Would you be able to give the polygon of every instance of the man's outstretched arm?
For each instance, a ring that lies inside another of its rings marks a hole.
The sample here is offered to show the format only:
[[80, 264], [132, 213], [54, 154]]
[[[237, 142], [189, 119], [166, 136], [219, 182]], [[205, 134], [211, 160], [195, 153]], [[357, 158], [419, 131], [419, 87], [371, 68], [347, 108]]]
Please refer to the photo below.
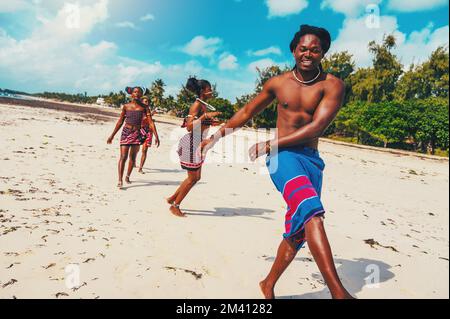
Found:
[[275, 95], [273, 89], [276, 79], [272, 78], [273, 79], [268, 80], [264, 86], [262, 91], [252, 100], [246, 105], [237, 112], [235, 114], [231, 119], [226, 122], [224, 126], [214, 134], [214, 140], [217, 140], [224, 136], [233, 129], [238, 129], [244, 126], [249, 120], [262, 111], [275, 99]]

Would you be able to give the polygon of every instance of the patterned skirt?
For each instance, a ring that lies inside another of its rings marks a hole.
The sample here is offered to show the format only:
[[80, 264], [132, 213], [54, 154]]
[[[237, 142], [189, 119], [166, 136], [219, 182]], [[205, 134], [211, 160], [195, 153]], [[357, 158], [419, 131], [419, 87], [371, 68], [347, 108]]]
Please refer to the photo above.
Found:
[[122, 131], [121, 137], [120, 140], [120, 145], [141, 145], [142, 143], [140, 139], [140, 134], [141, 136], [140, 130], [132, 130], [131, 128], [125, 127], [124, 127]]
[[143, 145], [147, 147], [151, 147], [152, 143], [153, 136], [153, 132], [149, 129], [147, 128], [145, 129], [146, 133], [146, 139]]
[[177, 152], [180, 159], [180, 163], [182, 168], [188, 170], [198, 170], [204, 164], [204, 159], [198, 151], [201, 143], [203, 139], [203, 136], [207, 134], [207, 129], [202, 135], [200, 131], [191, 132], [185, 135], [180, 139]]

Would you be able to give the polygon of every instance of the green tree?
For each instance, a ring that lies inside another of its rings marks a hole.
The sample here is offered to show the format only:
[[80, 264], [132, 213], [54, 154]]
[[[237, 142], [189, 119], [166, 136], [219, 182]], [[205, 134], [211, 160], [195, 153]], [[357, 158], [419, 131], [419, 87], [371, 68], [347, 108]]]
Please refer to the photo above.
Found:
[[440, 148], [448, 152], [449, 146], [449, 107], [447, 99], [437, 98], [430, 98], [425, 100], [417, 100], [412, 102], [417, 110], [415, 118], [414, 117], [415, 123], [416, 131], [414, 136], [422, 152], [427, 152], [435, 155], [436, 148]]
[[[344, 81], [346, 90], [345, 95], [344, 105], [346, 105], [350, 99], [352, 88], [352, 84], [350, 79], [350, 75], [354, 73], [355, 67], [355, 63], [351, 54], [346, 51], [334, 53], [329, 56], [325, 57], [322, 61], [322, 65], [325, 72], [329, 73], [339, 78]], [[332, 122], [323, 135], [331, 135], [336, 133], [336, 126], [335, 122]]]
[[111, 105], [114, 107], [119, 107], [127, 102], [127, 98], [125, 93], [122, 91], [118, 92], [120, 93], [109, 92], [111, 93], [109, 95], [104, 97], [106, 103]]
[[234, 110], [233, 105], [229, 100], [217, 97], [212, 99], [208, 101], [209, 104], [213, 106], [218, 110], [216, 111], [222, 112], [221, 116], [219, 116], [219, 119], [223, 120], [227, 120], [231, 118], [234, 114]]
[[165, 84], [163, 80], [159, 79], [156, 79], [151, 85], [149, 91], [149, 95], [151, 102], [152, 107], [156, 108], [160, 108], [163, 107], [164, 102]]
[[162, 108], [166, 111], [169, 111], [176, 108], [176, 102], [175, 98], [171, 95], [168, 96], [168, 97], [164, 99], [164, 104]]
[[334, 53], [329, 56], [325, 57], [322, 61], [322, 65], [325, 72], [329, 73], [339, 78], [345, 82], [349, 77], [355, 70], [355, 63], [353, 59], [353, 55], [352, 55], [346, 51]]
[[359, 123], [362, 129], [371, 136], [376, 139], [382, 141], [385, 147], [392, 143], [403, 143], [408, 138], [409, 126], [407, 114], [402, 106], [401, 102], [386, 102], [388, 101], [375, 104], [369, 104], [367, 108], [361, 113], [361, 117]]
[[407, 72], [400, 78], [395, 91], [395, 97], [401, 100], [405, 100], [417, 98], [420, 99], [425, 99], [431, 97], [438, 97], [449, 98], [449, 54], [448, 49], [439, 46], [424, 63], [417, 65], [412, 64]]
[[196, 98], [195, 94], [192, 93], [183, 86], [182, 87], [177, 95], [175, 106], [172, 110], [178, 118], [179, 117], [185, 117], [188, 115], [190, 107], [195, 100]]
[[352, 95], [350, 100], [356, 101], [379, 102], [392, 100], [398, 79], [403, 72], [402, 70], [402, 66], [398, 59], [391, 51], [395, 46], [396, 41], [394, 35], [389, 35], [384, 37], [382, 44], [378, 44], [373, 41], [369, 43], [369, 52], [373, 54], [373, 67], [359, 69], [356, 73], [351, 76]]
[[368, 104], [365, 102], [358, 101], [349, 103], [343, 106], [336, 117], [334, 122], [335, 128], [335, 134], [345, 137], [356, 137], [357, 143], [361, 143], [365, 140], [363, 138], [365, 133], [362, 127], [362, 115], [366, 111]]

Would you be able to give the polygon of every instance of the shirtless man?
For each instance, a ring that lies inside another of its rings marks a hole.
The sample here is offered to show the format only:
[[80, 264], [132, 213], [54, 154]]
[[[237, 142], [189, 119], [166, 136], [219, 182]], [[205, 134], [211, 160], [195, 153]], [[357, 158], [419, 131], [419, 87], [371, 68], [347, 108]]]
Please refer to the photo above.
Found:
[[250, 148], [249, 153], [252, 161], [261, 156], [267, 154], [267, 164], [272, 180], [288, 204], [284, 237], [279, 247], [275, 261], [267, 277], [259, 284], [265, 298], [270, 299], [274, 298], [274, 288], [279, 278], [287, 268], [306, 241], [311, 252], [334, 299], [348, 299], [353, 298], [343, 286], [336, 271], [330, 246], [325, 232], [323, 220], [324, 210], [320, 198], [324, 165], [317, 149], [319, 138], [335, 118], [344, 100], [345, 88], [341, 80], [322, 71], [321, 61], [331, 45], [331, 36], [326, 29], [302, 25], [289, 46], [297, 64], [293, 70], [272, 78], [266, 82], [261, 93], [239, 111], [216, 133], [202, 142], [202, 151], [204, 155], [219, 139], [227, 134], [230, 130], [242, 127], [253, 117], [263, 110], [276, 99], [278, 103], [277, 135], [274, 140], [256, 144]]

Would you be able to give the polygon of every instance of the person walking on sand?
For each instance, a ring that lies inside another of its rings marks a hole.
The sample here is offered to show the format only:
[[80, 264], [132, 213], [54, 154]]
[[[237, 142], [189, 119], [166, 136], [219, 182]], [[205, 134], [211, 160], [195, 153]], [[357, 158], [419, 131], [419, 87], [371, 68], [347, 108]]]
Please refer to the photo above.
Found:
[[288, 206], [285, 218], [285, 231], [274, 262], [268, 275], [259, 285], [265, 298], [270, 299], [275, 298], [274, 289], [277, 281], [293, 260], [301, 247], [306, 242], [334, 299], [349, 299], [353, 298], [341, 283], [334, 264], [332, 252], [324, 227], [324, 209], [321, 199], [322, 178], [325, 165], [319, 154], [318, 147], [319, 138], [335, 118], [344, 101], [345, 89], [343, 81], [323, 71], [321, 61], [331, 46], [331, 36], [327, 30], [312, 26], [302, 25], [291, 42], [290, 48], [296, 64], [293, 70], [272, 78], [266, 82], [261, 93], [240, 110], [217, 132], [209, 138], [203, 141], [201, 147], [203, 157], [211, 147], [231, 130], [241, 127], [276, 99], [278, 103], [277, 133], [275, 139], [253, 145], [248, 152], [252, 161], [267, 154], [266, 162], [272, 181], [281, 193]]
[[[147, 116], [144, 116], [142, 122], [141, 127], [145, 130], [146, 134], [146, 138], [144, 144], [143, 142], [141, 150], [142, 152], [141, 159], [139, 168], [138, 172], [142, 174], [145, 174], [143, 170], [143, 168], [147, 158], [148, 149], [151, 147], [153, 138], [153, 132], [150, 126], [150, 124]], [[144, 96], [141, 98], [141, 102], [149, 108], [150, 100], [148, 96]], [[155, 115], [156, 111], [154, 110], [152, 111], [151, 112], [151, 116]]]
[[143, 117], [147, 117], [150, 127], [154, 133], [156, 146], [159, 147], [160, 143], [155, 124], [154, 123], [149, 108], [140, 101], [140, 100], [145, 90], [139, 87], [127, 87], [126, 92], [131, 95], [131, 102], [123, 105], [121, 113], [113, 132], [108, 139], [106, 143], [111, 144], [116, 134], [125, 122], [120, 139], [120, 157], [118, 165], [118, 171], [119, 179], [117, 187], [122, 188], [123, 186], [123, 175], [126, 162], [129, 155], [130, 159], [128, 166], [127, 173], [125, 181], [129, 184], [131, 183], [130, 176], [135, 165], [137, 153], [141, 144], [145, 141], [146, 137], [145, 131], [141, 130], [141, 126]]
[[203, 139], [207, 134], [209, 127], [218, 123], [214, 118], [222, 113], [218, 112], [207, 112], [207, 108], [214, 109], [206, 101], [212, 97], [213, 93], [211, 84], [205, 80], [199, 80], [195, 78], [189, 78], [185, 87], [197, 96], [197, 98], [189, 110], [189, 114], [184, 120], [182, 127], [186, 128], [188, 133], [179, 140], [178, 151], [181, 167], [187, 171], [188, 176], [181, 184], [172, 196], [166, 200], [170, 205], [170, 212], [176, 216], [181, 217], [187, 217], [180, 209], [180, 204], [192, 188], [201, 178], [201, 169], [205, 159], [197, 151]]

